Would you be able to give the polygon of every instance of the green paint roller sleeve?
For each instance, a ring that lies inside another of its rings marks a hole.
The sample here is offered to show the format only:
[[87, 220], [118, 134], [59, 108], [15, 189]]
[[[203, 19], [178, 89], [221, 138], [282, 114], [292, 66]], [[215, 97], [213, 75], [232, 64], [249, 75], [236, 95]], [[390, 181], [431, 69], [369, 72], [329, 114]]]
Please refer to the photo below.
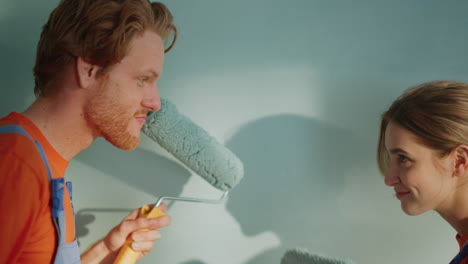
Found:
[[187, 117], [179, 113], [174, 104], [166, 99], [161, 99], [161, 110], [149, 114], [142, 130], [145, 134], [155, 141], [183, 163], [213, 186], [224, 191], [228, 191], [238, 184], [242, 178], [244, 173], [242, 163], [237, 156], [224, 146], [219, 143], [202, 128], [195, 124]]

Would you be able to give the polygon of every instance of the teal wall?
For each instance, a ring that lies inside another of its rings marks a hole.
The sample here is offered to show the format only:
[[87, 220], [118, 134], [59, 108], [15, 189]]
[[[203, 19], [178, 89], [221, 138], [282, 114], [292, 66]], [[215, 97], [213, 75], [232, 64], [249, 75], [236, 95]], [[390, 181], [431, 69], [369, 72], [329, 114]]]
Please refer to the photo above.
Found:
[[[174, 50], [167, 54], [164, 73], [159, 85], [161, 94], [175, 103], [181, 111], [230, 148], [243, 160], [246, 170], [245, 179], [231, 194], [226, 205], [169, 204], [169, 211], [174, 223], [163, 231], [163, 237], [154, 251], [140, 263], [195, 264], [264, 264], [277, 263], [286, 249], [300, 247], [324, 254], [349, 258], [358, 263], [447, 263], [457, 250], [454, 231], [434, 212], [414, 217], [404, 215], [390, 188], [385, 187], [375, 164], [375, 153], [379, 115], [407, 87], [431, 80], [449, 79], [468, 82], [468, 15], [468, 1], [396, 0], [392, 1], [372, 0], [339, 1], [335, 0], [239, 0], [233, 1], [195, 0], [189, 1], [164, 1], [173, 12], [180, 34]], [[73, 181], [78, 238], [83, 250], [102, 236], [133, 208], [155, 201], [159, 195], [178, 195], [210, 198], [219, 196], [219, 192], [190, 171], [144, 135], [140, 147], [132, 152], [119, 151], [101, 139], [71, 162], [67, 177]], [[27, 1], [0, 0], [0, 70], [3, 94], [0, 98], [0, 115], [5, 115], [11, 111], [21, 111], [34, 100], [31, 70], [40, 29], [57, 0]]]

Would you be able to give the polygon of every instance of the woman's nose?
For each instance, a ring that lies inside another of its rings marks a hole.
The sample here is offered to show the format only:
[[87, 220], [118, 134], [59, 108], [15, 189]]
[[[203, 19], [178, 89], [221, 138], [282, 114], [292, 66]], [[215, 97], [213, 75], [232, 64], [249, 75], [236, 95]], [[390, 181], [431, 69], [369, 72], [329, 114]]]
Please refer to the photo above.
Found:
[[398, 183], [400, 183], [400, 180], [397, 172], [390, 167], [389, 167], [385, 173], [384, 180], [385, 184], [388, 186], [393, 186]]

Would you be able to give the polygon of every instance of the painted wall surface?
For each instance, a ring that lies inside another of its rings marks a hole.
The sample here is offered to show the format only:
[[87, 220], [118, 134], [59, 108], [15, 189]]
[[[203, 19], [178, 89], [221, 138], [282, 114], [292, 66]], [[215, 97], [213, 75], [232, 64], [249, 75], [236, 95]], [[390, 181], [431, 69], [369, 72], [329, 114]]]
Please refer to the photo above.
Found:
[[[172, 216], [173, 224], [164, 230], [155, 250], [140, 263], [191, 264], [277, 264], [287, 249], [301, 247], [328, 255], [345, 257], [362, 264], [383, 263], [447, 263], [458, 250], [454, 230], [435, 213], [412, 217], [404, 215], [391, 189], [385, 186], [376, 166], [375, 153], [380, 115], [405, 88], [427, 81], [446, 79], [468, 82], [468, 15], [468, 2], [460, 0], [396, 0], [392, 1], [370, 0], [341, 1], [333, 0], [242, 0], [230, 1], [208, 0], [165, 1], [173, 13], [179, 30], [179, 38], [174, 50], [167, 54], [164, 74], [159, 84], [161, 95], [171, 100], [185, 114], [236, 153], [245, 165], [245, 177], [224, 205], [169, 203], [168, 213]], [[217, 198], [220, 193], [148, 138], [142, 135], [142, 144], [133, 152], [124, 152], [101, 140], [80, 154], [71, 163], [66, 177], [74, 182], [74, 197], [78, 238], [83, 250], [103, 236], [132, 209], [154, 201], [161, 195]], [[0, 115], [23, 110], [34, 100], [32, 70], [40, 29], [58, 0], [26, 1], [0, 0], [0, 72], [1, 78]]]

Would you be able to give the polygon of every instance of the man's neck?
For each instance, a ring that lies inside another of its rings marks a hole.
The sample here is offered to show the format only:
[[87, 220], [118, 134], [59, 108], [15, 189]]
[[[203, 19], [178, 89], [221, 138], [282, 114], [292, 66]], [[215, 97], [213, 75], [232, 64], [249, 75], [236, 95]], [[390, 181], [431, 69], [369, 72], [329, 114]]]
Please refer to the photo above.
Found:
[[57, 96], [53, 97], [40, 97], [27, 109], [22, 113], [38, 127], [52, 146], [65, 160], [69, 161], [80, 152], [90, 146], [97, 136], [93, 134], [93, 130], [88, 125], [84, 117], [83, 110], [80, 104], [79, 100], [67, 100], [70, 96]]

